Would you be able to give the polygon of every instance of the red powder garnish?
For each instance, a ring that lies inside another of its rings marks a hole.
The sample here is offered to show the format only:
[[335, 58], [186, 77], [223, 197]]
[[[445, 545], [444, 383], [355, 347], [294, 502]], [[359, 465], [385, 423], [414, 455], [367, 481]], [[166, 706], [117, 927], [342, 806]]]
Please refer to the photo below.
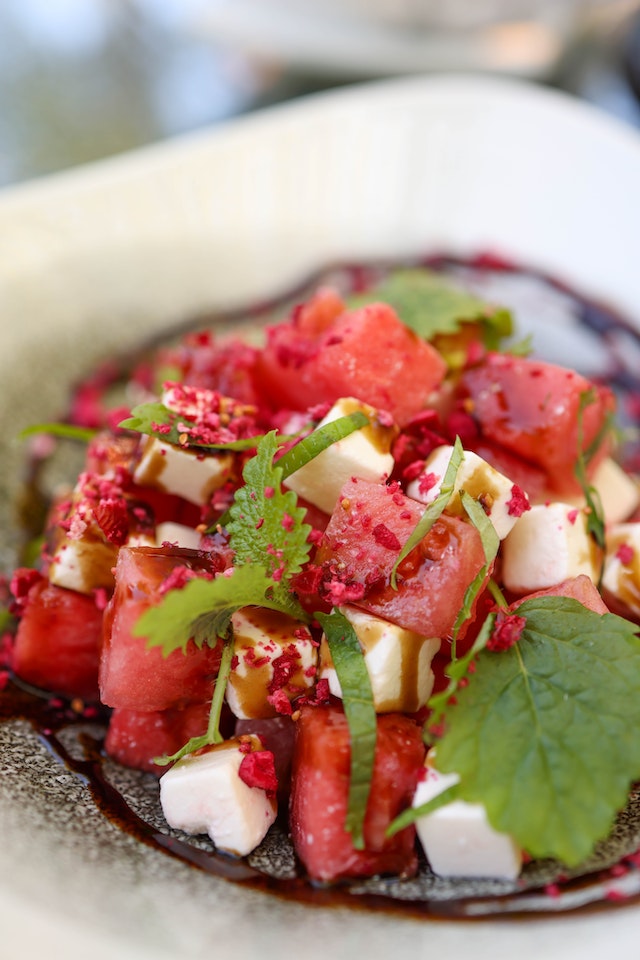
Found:
[[14, 602], [9, 607], [11, 613], [15, 615], [19, 616], [23, 613], [26, 606], [29, 592], [34, 585], [44, 579], [41, 573], [34, 569], [22, 567], [15, 570], [11, 579], [9, 587], [11, 593], [14, 598]]
[[267, 701], [276, 711], [280, 715], [287, 716], [291, 716], [293, 712], [293, 708], [291, 703], [283, 689], [278, 689], [267, 696]]
[[381, 523], [375, 526], [372, 531], [373, 538], [378, 544], [386, 549], [397, 551], [401, 550], [401, 545], [396, 535], [385, 524]]
[[618, 560], [624, 565], [630, 565], [633, 561], [635, 554], [633, 547], [629, 544], [623, 543], [618, 548], [615, 555]]
[[507, 504], [507, 509], [510, 516], [520, 517], [531, 508], [527, 495], [521, 487], [517, 484], [513, 484], [511, 491], [511, 497]]
[[499, 615], [491, 637], [487, 643], [487, 649], [494, 652], [505, 651], [514, 645], [520, 637], [526, 625], [526, 619], [516, 614], [509, 614], [505, 615]]
[[422, 475], [419, 480], [418, 488], [420, 494], [424, 496], [438, 483], [441, 478], [433, 472], [429, 472]]
[[239, 767], [239, 777], [247, 786], [264, 790], [268, 793], [273, 793], [277, 791], [278, 783], [275, 768], [274, 756], [271, 751], [263, 750], [257, 750], [244, 756]]

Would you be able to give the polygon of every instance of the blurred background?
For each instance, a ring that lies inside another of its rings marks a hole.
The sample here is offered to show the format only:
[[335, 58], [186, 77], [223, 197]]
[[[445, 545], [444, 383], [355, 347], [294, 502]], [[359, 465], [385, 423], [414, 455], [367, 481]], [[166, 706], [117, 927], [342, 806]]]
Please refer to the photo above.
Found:
[[640, 129], [640, 0], [0, 0], [0, 188], [215, 124], [233, 116], [316, 91], [365, 80], [409, 73], [476, 71], [523, 77], [571, 92]]

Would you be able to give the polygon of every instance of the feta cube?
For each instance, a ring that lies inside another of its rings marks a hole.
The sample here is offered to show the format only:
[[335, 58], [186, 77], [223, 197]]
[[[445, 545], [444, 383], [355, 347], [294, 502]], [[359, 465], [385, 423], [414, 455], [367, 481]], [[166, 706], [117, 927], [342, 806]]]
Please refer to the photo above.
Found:
[[48, 572], [50, 583], [88, 595], [98, 588], [112, 589], [114, 584], [113, 569], [117, 559], [119, 547], [104, 540], [95, 538], [78, 540], [65, 538], [56, 545]]
[[159, 523], [156, 527], [155, 536], [156, 545], [160, 546], [164, 543], [168, 543], [179, 547], [191, 549], [199, 549], [201, 540], [201, 534], [195, 529], [186, 525], [169, 521]]
[[[417, 835], [433, 872], [441, 877], [479, 877], [516, 880], [523, 864], [521, 851], [509, 835], [498, 832], [490, 825], [484, 807], [480, 804], [457, 800], [453, 800], [439, 808], [418, 818], [416, 822]], [[442, 774], [433, 767], [429, 754], [425, 768], [425, 777], [418, 785], [411, 805], [416, 808], [428, 802], [459, 781], [457, 774]]]
[[[597, 466], [591, 479], [591, 483], [599, 496], [604, 517], [607, 524], [618, 524], [628, 519], [640, 504], [640, 486], [637, 479], [629, 474], [612, 458], [606, 458]], [[571, 499], [572, 504], [582, 507], [586, 504], [583, 495]]]
[[314, 641], [307, 626], [290, 616], [264, 608], [246, 607], [235, 612], [232, 617], [234, 644], [234, 657], [226, 688], [227, 703], [235, 716], [240, 719], [274, 718], [278, 712], [289, 711], [288, 703], [315, 684], [317, 669], [317, 641]]
[[[431, 663], [440, 646], [440, 638], [427, 638], [351, 606], [339, 608], [353, 627], [364, 654], [364, 660], [370, 679], [376, 713], [395, 712], [415, 712], [425, 704], [432, 691], [434, 679]], [[320, 649], [319, 676], [328, 680], [330, 691], [334, 696], [341, 697], [342, 692], [326, 638], [322, 638]]]
[[140, 485], [153, 487], [167, 493], [175, 494], [196, 505], [203, 506], [207, 504], [213, 492], [223, 486], [230, 475], [234, 456], [229, 452], [205, 453], [191, 449], [182, 449], [152, 437], [145, 437], [142, 442], [140, 459], [134, 471], [134, 481]]
[[[457, 516], [466, 516], [460, 497], [462, 489], [480, 502], [492, 523], [499, 538], [504, 539], [512, 529], [523, 510], [527, 508], [528, 501], [525, 494], [518, 487], [515, 500], [513, 482], [472, 451], [464, 451], [464, 456], [457, 473], [453, 491], [445, 512]], [[440, 493], [444, 476], [449, 465], [454, 447], [448, 445], [436, 448], [427, 459], [422, 474], [407, 485], [407, 495], [420, 502], [430, 505]]]
[[602, 580], [602, 586], [606, 601], [608, 593], [625, 608], [633, 616], [640, 617], [640, 523], [623, 523], [612, 526], [607, 537], [607, 547]]
[[205, 753], [185, 756], [160, 778], [160, 799], [165, 819], [170, 826], [190, 834], [208, 834], [218, 850], [241, 856], [249, 854], [263, 839], [276, 817], [276, 801], [261, 788], [247, 786], [240, 777], [239, 769], [246, 752], [246, 743], [250, 743], [251, 749], [263, 749], [258, 737], [232, 738]]
[[599, 550], [587, 531], [587, 520], [585, 511], [562, 501], [535, 506], [521, 517], [502, 545], [502, 578], [507, 589], [522, 594], [550, 587], [563, 581], [584, 574], [596, 583], [599, 575]]
[[382, 425], [375, 409], [352, 398], [339, 399], [319, 424], [319, 428], [341, 417], [361, 411], [370, 416], [371, 424], [334, 443], [309, 462], [289, 476], [284, 482], [286, 486], [310, 503], [327, 513], [332, 513], [342, 486], [353, 476], [373, 482], [383, 481], [392, 471], [394, 463], [390, 450], [397, 431], [395, 427]]

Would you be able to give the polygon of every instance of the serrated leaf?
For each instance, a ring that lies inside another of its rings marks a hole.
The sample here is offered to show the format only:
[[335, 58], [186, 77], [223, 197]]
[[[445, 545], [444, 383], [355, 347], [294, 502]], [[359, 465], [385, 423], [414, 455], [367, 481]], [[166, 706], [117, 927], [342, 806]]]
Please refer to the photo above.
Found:
[[360, 645], [352, 625], [342, 613], [335, 609], [328, 615], [320, 613], [315, 614], [324, 631], [341, 688], [343, 705], [349, 728], [351, 757], [347, 815], [345, 827], [351, 834], [355, 849], [364, 849], [363, 826], [374, 768], [377, 725], [370, 680]]
[[273, 582], [264, 568], [258, 565], [236, 566], [229, 575], [223, 573], [212, 580], [197, 578], [191, 580], [182, 588], [169, 591], [158, 604], [145, 611], [138, 619], [133, 629], [133, 635], [146, 638], [149, 647], [160, 646], [165, 657], [177, 649], [184, 651], [191, 638], [200, 649], [206, 644], [213, 647], [228, 634], [231, 616], [239, 608], [252, 605], [263, 606], [282, 611], [283, 607], [272, 595]]
[[[159, 401], [154, 401], [141, 404], [134, 407], [131, 412], [131, 416], [120, 422], [118, 427], [151, 436], [165, 443], [182, 446], [181, 440], [182, 432], [178, 428], [178, 423], [189, 424], [196, 429], [196, 424], [188, 418], [171, 410]], [[213, 444], [200, 442], [190, 436], [187, 447], [208, 450], [218, 450], [241, 451], [253, 449], [260, 438], [258, 436]], [[163, 427], [168, 429], [157, 429]]]
[[478, 657], [472, 682], [458, 693], [457, 704], [447, 712], [446, 731], [437, 748], [439, 770], [460, 774], [459, 796], [469, 802], [482, 802], [495, 829], [509, 834], [534, 857], [555, 857], [570, 865], [578, 865], [609, 832], [617, 812], [624, 806], [630, 783], [640, 775], [640, 738], [636, 735], [640, 717], [640, 640], [635, 626], [611, 614], [598, 615], [571, 598], [545, 597], [528, 600], [517, 607], [518, 615], [527, 618], [520, 640], [508, 650], [492, 653], [485, 650]]
[[301, 570], [308, 558], [310, 550], [308, 539], [311, 527], [304, 523], [305, 511], [298, 506], [297, 497], [293, 491], [282, 491], [282, 468], [272, 462], [278, 447], [277, 434], [273, 431], [265, 436], [258, 445], [256, 455], [247, 462], [243, 471], [244, 486], [238, 489], [229, 512], [231, 517], [228, 527], [231, 548], [235, 551], [237, 564], [259, 564], [283, 584]]
[[475, 321], [482, 323], [484, 341], [489, 349], [496, 349], [501, 339], [511, 334], [513, 325], [511, 313], [507, 309], [489, 304], [456, 285], [450, 279], [422, 267], [395, 271], [372, 289], [349, 299], [348, 304], [354, 307], [375, 301], [383, 301], [393, 307], [403, 322], [420, 336], [429, 340], [439, 334], [456, 334], [464, 322]]

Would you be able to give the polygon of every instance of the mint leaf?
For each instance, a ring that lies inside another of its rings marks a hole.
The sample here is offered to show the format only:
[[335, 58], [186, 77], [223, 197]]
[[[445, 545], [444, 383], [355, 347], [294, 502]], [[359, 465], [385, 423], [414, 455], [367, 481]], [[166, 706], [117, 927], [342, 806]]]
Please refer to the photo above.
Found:
[[132, 409], [130, 417], [120, 422], [119, 427], [154, 437], [162, 442], [182, 447], [219, 450], [241, 451], [254, 448], [260, 437], [249, 437], [225, 442], [209, 443], [200, 442], [190, 434], [186, 445], [181, 438], [184, 432], [178, 429], [178, 424], [188, 424], [196, 430], [198, 426], [190, 419], [171, 410], [162, 403], [158, 401], [144, 403], [136, 406]]
[[351, 754], [349, 792], [346, 822], [346, 830], [351, 833], [355, 849], [364, 849], [363, 827], [374, 769], [377, 723], [369, 677], [360, 645], [352, 625], [342, 613], [334, 609], [329, 615], [320, 613], [315, 614], [325, 633], [342, 692], [343, 705], [349, 728]]
[[285, 479], [309, 462], [330, 446], [346, 437], [357, 430], [369, 425], [370, 421], [366, 414], [361, 411], [357, 411], [351, 414], [339, 418], [313, 430], [309, 435], [301, 440], [279, 459], [277, 463], [282, 472], [282, 479]]
[[272, 431], [259, 442], [255, 456], [247, 462], [243, 471], [244, 486], [238, 489], [229, 512], [231, 517], [228, 527], [231, 548], [235, 551], [237, 564], [257, 564], [265, 568], [276, 583], [274, 590], [279, 596], [287, 594], [286, 581], [301, 570], [308, 558], [311, 549], [307, 538], [312, 527], [304, 523], [305, 511], [298, 506], [296, 494], [292, 491], [282, 491], [282, 467], [272, 462], [278, 447], [276, 431]]
[[609, 832], [617, 813], [625, 804], [630, 783], [640, 776], [640, 739], [636, 734], [640, 719], [640, 640], [637, 626], [611, 614], [598, 615], [571, 598], [545, 597], [527, 600], [518, 606], [518, 614], [527, 620], [519, 641], [508, 650], [492, 653], [485, 650], [477, 656], [475, 673], [467, 687], [458, 691], [457, 704], [447, 711], [445, 733], [438, 743], [438, 769], [460, 774], [459, 795], [465, 801], [483, 803], [494, 829], [508, 833], [534, 857], [555, 857], [572, 866], [580, 863]]
[[376, 301], [382, 301], [392, 306], [402, 321], [420, 336], [428, 340], [439, 334], [456, 334], [464, 322], [474, 321], [482, 323], [484, 342], [489, 349], [496, 349], [501, 339], [512, 334], [513, 323], [511, 313], [505, 308], [488, 304], [467, 291], [457, 286], [449, 279], [424, 267], [394, 271], [378, 285], [362, 294], [350, 298], [348, 304], [352, 308]]
[[479, 533], [485, 558], [485, 563], [465, 592], [463, 605], [456, 618], [453, 629], [453, 655], [455, 660], [455, 645], [460, 629], [472, 613], [474, 603], [485, 582], [498, 551], [500, 544], [500, 540], [489, 518], [480, 504], [464, 490], [460, 490], [460, 496], [462, 505], [472, 524]]
[[263, 606], [283, 612], [290, 613], [290, 605], [285, 606], [272, 596], [273, 582], [265, 568], [257, 565], [235, 567], [228, 573], [218, 575], [215, 579], [193, 578], [182, 588], [169, 591], [158, 604], [146, 610], [137, 620], [132, 631], [135, 636], [145, 637], [149, 647], [160, 646], [165, 657], [178, 648], [184, 652], [191, 638], [200, 649], [206, 644], [214, 647], [220, 642], [219, 638], [227, 637], [232, 614], [239, 608], [250, 605]]
[[390, 582], [393, 589], [397, 589], [397, 571], [400, 564], [427, 534], [444, 511], [450, 499], [453, 492], [458, 471], [464, 457], [464, 451], [459, 437], [456, 437], [451, 457], [442, 481], [440, 492], [436, 498], [426, 509], [399, 554], [391, 571]]

